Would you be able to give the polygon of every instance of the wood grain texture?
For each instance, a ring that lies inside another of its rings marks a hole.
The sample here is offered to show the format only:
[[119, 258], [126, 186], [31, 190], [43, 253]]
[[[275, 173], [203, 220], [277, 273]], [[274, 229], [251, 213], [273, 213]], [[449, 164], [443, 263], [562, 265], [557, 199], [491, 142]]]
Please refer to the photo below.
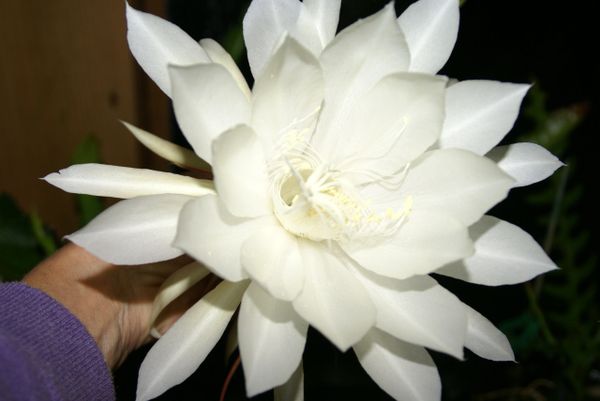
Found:
[[105, 163], [129, 166], [139, 166], [144, 158], [140, 147], [118, 120], [126, 120], [150, 130], [160, 128], [157, 134], [168, 135], [168, 102], [146, 81], [141, 81], [140, 72], [129, 52], [126, 41], [126, 27], [123, 1], [90, 0], [83, 2], [73, 0], [33, 1], [0, 1], [0, 47], [3, 51], [0, 63], [0, 191], [6, 191], [16, 198], [21, 207], [28, 211], [37, 210], [43, 219], [62, 236], [77, 228], [77, 219], [72, 196], [50, 186], [37, 178], [69, 165], [74, 149], [88, 135], [92, 134], [100, 140], [102, 158]]

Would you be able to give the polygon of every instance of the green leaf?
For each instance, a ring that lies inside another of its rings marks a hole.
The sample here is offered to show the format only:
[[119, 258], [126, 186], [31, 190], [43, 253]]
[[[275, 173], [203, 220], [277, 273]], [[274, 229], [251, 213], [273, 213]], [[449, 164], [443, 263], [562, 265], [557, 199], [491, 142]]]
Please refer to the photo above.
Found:
[[241, 21], [232, 26], [226, 33], [223, 39], [223, 46], [228, 52], [232, 57], [237, 64], [239, 64], [245, 54], [245, 46], [243, 36], [242, 25]]
[[30, 222], [32, 231], [38, 243], [44, 251], [47, 257], [55, 252], [57, 248], [56, 244], [53, 237], [47, 232], [41, 219], [35, 210], [34, 212], [30, 214]]
[[44, 255], [39, 246], [28, 216], [18, 207], [16, 203], [8, 194], [2, 193], [0, 196], [0, 280], [5, 281], [19, 280], [38, 263], [43, 259]]
[[536, 317], [528, 311], [526, 311], [521, 314], [509, 320], [502, 322], [499, 326], [500, 330], [506, 334], [515, 352], [519, 354], [532, 349], [532, 344], [538, 340], [540, 333], [540, 328]]

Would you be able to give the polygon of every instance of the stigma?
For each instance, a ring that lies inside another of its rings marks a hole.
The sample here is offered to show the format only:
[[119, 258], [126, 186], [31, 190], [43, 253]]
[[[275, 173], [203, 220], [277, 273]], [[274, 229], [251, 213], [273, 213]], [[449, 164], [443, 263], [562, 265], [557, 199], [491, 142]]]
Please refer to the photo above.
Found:
[[[403, 207], [398, 210], [388, 207], [381, 211], [372, 206], [373, 201], [362, 196], [360, 192], [360, 187], [354, 184], [345, 171], [323, 160], [309, 142], [310, 131], [291, 130], [275, 149], [274, 157], [269, 164], [269, 171], [274, 212], [281, 225], [289, 232], [299, 237], [317, 241], [331, 240], [346, 241], [391, 236], [398, 230], [410, 213], [413, 201], [411, 196], [405, 197]], [[374, 176], [374, 182], [380, 180], [382, 185], [389, 185], [391, 181], [397, 185], [406, 171], [391, 177]]]

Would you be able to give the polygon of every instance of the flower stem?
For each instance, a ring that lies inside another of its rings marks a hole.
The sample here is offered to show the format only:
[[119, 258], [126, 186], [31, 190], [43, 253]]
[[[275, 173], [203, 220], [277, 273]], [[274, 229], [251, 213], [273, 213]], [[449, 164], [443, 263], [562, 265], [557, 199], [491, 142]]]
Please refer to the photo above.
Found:
[[230, 383], [233, 377], [233, 376], [239, 367], [241, 360], [240, 356], [238, 355], [232, 366], [229, 371], [224, 381], [219, 399], [219, 401], [224, 401]]

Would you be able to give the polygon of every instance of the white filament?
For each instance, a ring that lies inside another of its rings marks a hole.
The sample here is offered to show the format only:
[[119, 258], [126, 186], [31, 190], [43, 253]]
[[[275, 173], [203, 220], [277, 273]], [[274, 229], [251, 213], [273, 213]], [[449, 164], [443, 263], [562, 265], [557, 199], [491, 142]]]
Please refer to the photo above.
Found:
[[397, 189], [401, 186], [409, 166], [396, 174], [382, 175], [370, 170], [343, 170], [323, 161], [320, 156], [310, 143], [311, 129], [291, 129], [275, 147], [275, 158], [269, 163], [272, 197], [276, 215], [283, 227], [297, 236], [317, 241], [328, 240], [344, 241], [360, 238], [378, 237], [393, 235], [403, 223], [412, 206], [412, 199], [407, 197], [401, 210], [388, 209], [382, 212], [373, 210], [368, 200], [361, 197], [357, 187], [344, 177], [351, 173], [366, 176], [370, 183], [377, 183], [388, 189]]

